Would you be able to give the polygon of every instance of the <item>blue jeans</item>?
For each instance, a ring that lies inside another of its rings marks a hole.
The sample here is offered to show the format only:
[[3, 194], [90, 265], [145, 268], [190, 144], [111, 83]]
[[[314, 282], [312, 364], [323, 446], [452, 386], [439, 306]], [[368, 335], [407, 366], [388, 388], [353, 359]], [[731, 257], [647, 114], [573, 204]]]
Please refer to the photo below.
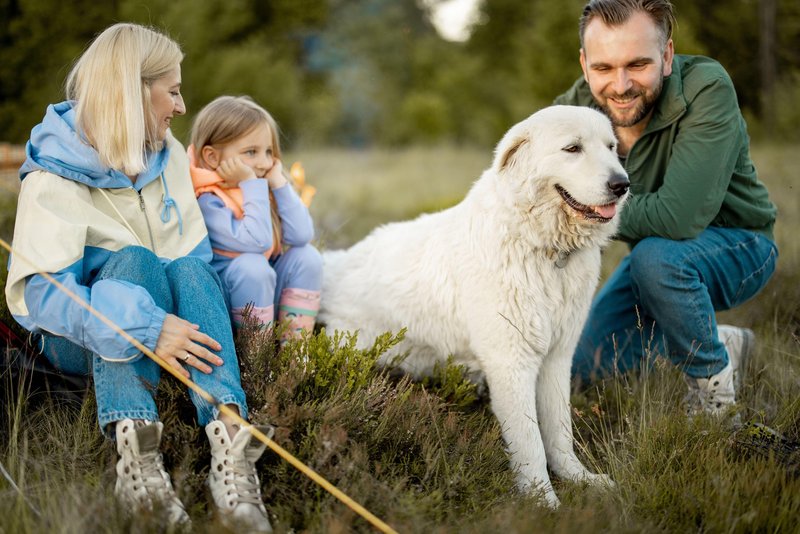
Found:
[[[144, 247], [131, 246], [112, 254], [89, 285], [102, 279], [114, 279], [127, 281], [145, 288], [159, 307], [188, 321], [200, 325], [200, 330], [219, 342], [223, 348], [217, 355], [225, 361], [220, 367], [212, 366], [213, 372], [208, 375], [192, 367], [188, 367], [192, 380], [221, 403], [237, 405], [242, 418], [247, 416], [245, 395], [241, 387], [239, 369], [228, 312], [219, 279], [213, 269], [200, 259], [191, 257], [179, 258], [165, 265], [150, 251]], [[42, 341], [44, 353], [55, 367], [64, 373], [87, 376], [93, 373], [100, 428], [105, 430], [108, 424], [127, 418], [154, 421], [158, 419], [154, 397], [161, 371], [160, 366], [145, 355], [133, 362], [116, 362], [104, 360], [98, 355], [61, 337], [44, 335]], [[218, 417], [218, 410], [191, 390], [190, 397], [197, 410], [198, 423], [205, 425]]]
[[646, 362], [657, 353], [667, 357], [691, 377], [707, 378], [721, 371], [729, 363], [726, 349], [718, 337], [715, 312], [736, 307], [757, 294], [767, 282], [775, 270], [778, 252], [774, 243], [761, 234], [741, 229], [709, 227], [696, 238], [678, 241], [657, 237], [646, 238], [635, 245], [595, 297], [573, 359], [573, 375], [585, 381], [617, 371], [624, 372]]

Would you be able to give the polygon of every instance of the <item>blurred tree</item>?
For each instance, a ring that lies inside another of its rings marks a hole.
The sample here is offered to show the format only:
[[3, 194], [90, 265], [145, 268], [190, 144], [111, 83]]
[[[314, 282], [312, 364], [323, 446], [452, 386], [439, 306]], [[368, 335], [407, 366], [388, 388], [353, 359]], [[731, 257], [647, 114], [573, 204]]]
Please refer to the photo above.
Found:
[[[544, 0], [484, 0], [480, 5], [481, 15], [467, 46], [482, 64], [481, 70], [493, 80], [504, 80], [494, 101], [498, 103], [496, 110], [509, 124], [550, 101], [579, 76], [577, 23], [585, 0], [566, 0], [557, 6]], [[763, 95], [763, 66], [769, 59], [759, 55], [759, 39], [772, 39], [776, 78], [773, 97], [767, 99], [779, 108], [776, 130], [797, 136], [795, 127], [790, 133], [782, 125], [793, 121], [784, 119], [787, 113], [792, 117], [798, 116], [792, 112], [800, 107], [800, 89], [796, 89], [796, 80], [800, 72], [800, 3], [794, 0], [674, 0], [678, 22], [675, 34], [676, 51], [680, 53], [703, 54], [715, 58], [725, 66], [735, 83], [741, 106], [749, 116], [760, 114], [765, 101]], [[776, 16], [773, 36], [759, 35], [759, 2], [775, 2]]]
[[266, 2], [255, 0], [208, 0], [201, 2], [190, 0], [150, 0], [145, 7], [140, 0], [122, 0], [121, 15], [126, 20], [149, 24], [153, 15], [157, 15], [158, 26], [165, 30], [182, 45], [187, 57], [183, 65], [184, 94], [189, 112], [185, 118], [175, 121], [173, 129], [178, 137], [188, 141], [191, 117], [205, 104], [221, 94], [249, 95], [273, 114], [290, 146], [295, 139], [296, 132], [314, 119], [305, 112], [304, 103], [312, 97], [309, 92], [325, 90], [325, 84], [314, 83], [315, 74], [305, 68], [304, 39], [321, 31], [328, 18], [328, 3], [324, 0], [273, 0]]
[[[331, 0], [331, 21], [323, 36], [324, 52], [329, 58], [331, 81], [340, 100], [340, 143], [363, 145], [374, 141], [395, 142], [404, 139], [410, 126], [419, 116], [419, 104], [404, 104], [404, 99], [416, 89], [425, 90], [426, 81], [418, 77], [416, 67], [417, 49], [428, 46], [435, 46], [436, 34], [424, 11], [415, 0]], [[430, 105], [431, 99], [424, 99]]]
[[534, 3], [531, 15], [531, 28], [516, 39], [516, 68], [522, 73], [519, 77], [524, 91], [530, 95], [529, 101], [523, 103], [528, 107], [518, 110], [521, 118], [532, 111], [552, 102], [554, 98], [566, 90], [581, 74], [579, 59], [580, 43], [577, 26], [577, 16], [581, 11], [585, 0], [564, 0], [560, 9], [555, 9], [547, 2]]
[[[190, 113], [172, 124], [177, 136], [186, 141], [193, 113], [219, 94], [249, 94], [272, 112], [282, 129], [285, 145], [320, 144], [361, 145], [451, 141], [484, 145], [495, 144], [510, 125], [550, 102], [579, 76], [577, 22], [585, 0], [482, 0], [470, 40], [464, 43], [443, 41], [429, 21], [431, 7], [441, 0], [141, 0], [115, 0], [107, 2], [44, 0], [0, 0], [0, 138], [23, 143], [48, 104], [63, 99], [62, 83], [73, 61], [97, 33], [115, 21], [127, 20], [159, 27], [180, 42], [187, 56], [183, 64], [184, 93]], [[729, 70], [737, 88], [741, 105], [749, 116], [761, 113], [770, 102], [775, 110], [776, 135], [797, 135], [800, 118], [800, 2], [796, 0], [674, 0], [678, 18], [675, 39], [677, 52], [706, 54], [719, 60]], [[775, 24], [757, 25], [759, 9], [773, 5]], [[764, 76], [761, 69], [773, 63], [774, 80]], [[759, 49], [759, 39], [771, 45]]]
[[[794, 90], [800, 67], [800, 4], [795, 0], [727, 0], [723, 3], [716, 0], [674, 0], [679, 25], [689, 25], [703, 53], [720, 61], [729, 72], [735, 84], [740, 105], [747, 115], [764, 118], [764, 114], [774, 109], [774, 120], [768, 128], [774, 135], [799, 137], [796, 126], [799, 119], [800, 90]], [[760, 130], [760, 124], [751, 122], [751, 129]], [[676, 45], [680, 51], [680, 42], [676, 36]], [[787, 122], [794, 124], [789, 128]]]
[[485, 78], [491, 81], [495, 95], [494, 109], [502, 119], [494, 122], [492, 136], [497, 140], [508, 127], [551, 102], [559, 94], [568, 88], [580, 74], [578, 59], [579, 41], [577, 31], [577, 19], [585, 0], [564, 0], [556, 10], [551, 2], [526, 0], [494, 0], [481, 3], [482, 15], [468, 44], [469, 51], [481, 60]]
[[102, 27], [116, 20], [116, 2], [97, 2], [86, 0], [76, 0], [72, 2], [61, 2], [50, 0], [0, 0], [0, 114], [0, 137], [5, 141], [21, 143], [28, 138], [32, 127], [39, 122], [48, 104], [63, 99], [63, 83], [74, 60]]

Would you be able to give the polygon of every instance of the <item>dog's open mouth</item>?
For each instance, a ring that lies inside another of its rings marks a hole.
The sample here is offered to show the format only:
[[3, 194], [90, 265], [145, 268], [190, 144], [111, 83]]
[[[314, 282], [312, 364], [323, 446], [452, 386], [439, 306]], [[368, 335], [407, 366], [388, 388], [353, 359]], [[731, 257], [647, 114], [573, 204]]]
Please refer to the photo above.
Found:
[[591, 206], [583, 204], [574, 199], [564, 188], [559, 185], [554, 185], [557, 191], [568, 206], [586, 218], [600, 222], [608, 222], [616, 215], [616, 203], [614, 202], [605, 205], [595, 206]]

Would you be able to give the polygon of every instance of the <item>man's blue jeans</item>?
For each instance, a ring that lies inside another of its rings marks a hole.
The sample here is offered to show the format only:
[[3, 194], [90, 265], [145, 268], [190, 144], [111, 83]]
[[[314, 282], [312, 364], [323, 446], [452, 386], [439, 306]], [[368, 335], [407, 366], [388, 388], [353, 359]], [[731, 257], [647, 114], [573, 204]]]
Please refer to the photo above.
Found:
[[710, 227], [695, 238], [681, 241], [655, 237], [647, 238], [636, 244], [595, 297], [573, 360], [573, 374], [583, 382], [610, 374], [616, 369], [623, 372], [638, 366], [656, 354], [666, 356], [693, 378], [707, 378], [721, 371], [728, 363], [728, 354], [718, 337], [715, 312], [736, 307], [757, 294], [767, 282], [775, 270], [778, 253], [775, 244], [761, 234], [741, 229]]
[[[165, 265], [147, 248], [132, 246], [113, 253], [91, 283], [104, 279], [114, 279], [127, 281], [147, 289], [157, 305], [166, 311], [200, 326], [200, 330], [219, 342], [223, 348], [217, 354], [225, 362], [220, 366], [210, 366], [214, 370], [208, 375], [192, 367], [187, 367], [193, 381], [223, 404], [237, 405], [242, 418], [247, 416], [245, 396], [241, 386], [238, 362], [235, 351], [229, 315], [218, 276], [210, 266], [198, 258], [186, 257], [177, 259]], [[55, 367], [66, 374], [85, 375], [93, 374], [100, 427], [105, 431], [107, 424], [128, 418], [155, 421], [158, 417], [153, 396], [160, 377], [161, 367], [145, 355], [133, 362], [118, 362], [108, 361], [61, 337], [44, 335], [42, 341], [44, 353]], [[190, 396], [197, 410], [198, 422], [204, 426], [218, 417], [218, 410], [190, 390]]]

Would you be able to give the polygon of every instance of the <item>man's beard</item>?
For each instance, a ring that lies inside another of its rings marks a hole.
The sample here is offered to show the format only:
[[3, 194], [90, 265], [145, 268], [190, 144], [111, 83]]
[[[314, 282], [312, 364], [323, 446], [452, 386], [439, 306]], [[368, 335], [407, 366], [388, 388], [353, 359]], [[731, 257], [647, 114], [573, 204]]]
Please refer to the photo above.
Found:
[[610, 98], [617, 100], [628, 100], [637, 97], [641, 97], [636, 107], [632, 109], [632, 113], [621, 116], [610, 106], [599, 101], [595, 98], [597, 103], [609, 118], [615, 127], [630, 127], [638, 123], [648, 116], [655, 106], [657, 100], [661, 93], [663, 86], [663, 78], [661, 78], [658, 85], [652, 92], [648, 94], [647, 90], [642, 88], [632, 88], [620, 95], [616, 94], [610, 96], [604, 95], [606, 101]]

